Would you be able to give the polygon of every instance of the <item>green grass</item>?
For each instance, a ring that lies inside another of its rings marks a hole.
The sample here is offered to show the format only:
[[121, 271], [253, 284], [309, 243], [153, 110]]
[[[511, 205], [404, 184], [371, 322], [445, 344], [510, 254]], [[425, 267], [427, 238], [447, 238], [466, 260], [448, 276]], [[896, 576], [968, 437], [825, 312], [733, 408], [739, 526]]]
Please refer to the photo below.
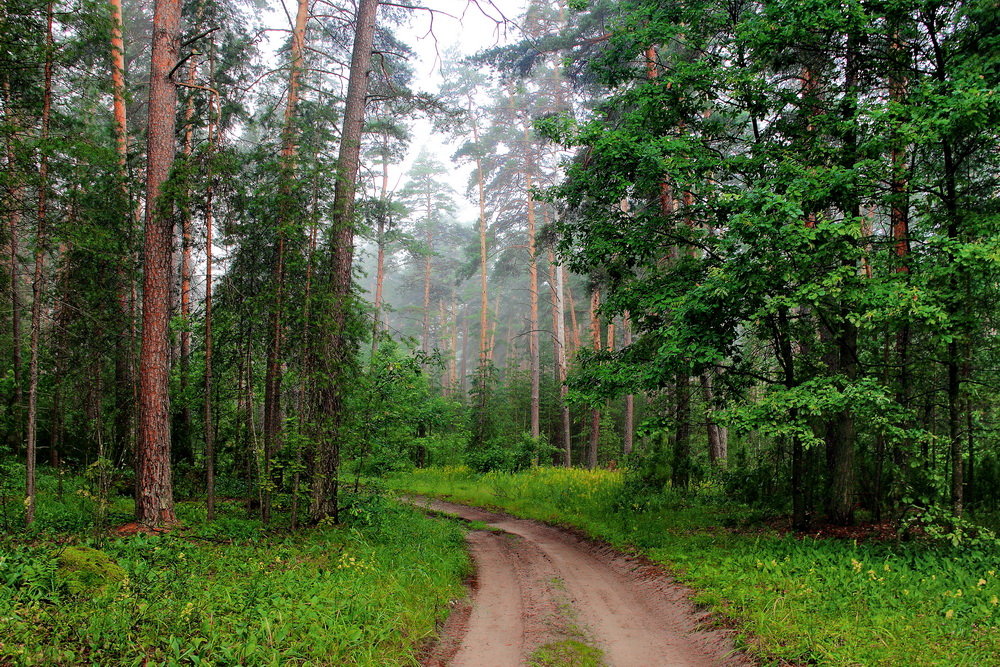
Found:
[[538, 468], [513, 475], [491, 473], [478, 476], [461, 467], [415, 471], [391, 480], [395, 488], [503, 510], [524, 517], [578, 527], [621, 548], [638, 551], [663, 564], [697, 591], [695, 600], [733, 620], [740, 629], [739, 643], [766, 661], [785, 660], [840, 665], [1000, 665], [1000, 554], [995, 547], [972, 544], [959, 550], [923, 543], [877, 544], [787, 536], [747, 523], [754, 513], [704, 493], [688, 498], [667, 494], [652, 499], [625, 492], [621, 472]]
[[602, 659], [603, 655], [600, 650], [579, 641], [570, 639], [545, 644], [534, 651], [529, 661], [529, 667], [600, 667], [605, 664]]
[[[469, 568], [462, 530], [455, 522], [431, 517], [376, 496], [369, 499], [346, 526], [325, 526], [297, 531], [267, 532], [236, 503], [221, 503], [219, 520], [204, 523], [202, 507], [184, 502], [177, 509], [187, 529], [168, 534], [95, 541], [87, 538], [93, 531], [67, 532], [44, 525], [32, 533], [0, 534], [0, 664], [33, 665], [245, 664], [252, 665], [415, 665], [421, 645], [434, 636], [436, 623], [447, 615], [450, 600], [465, 594], [461, 583]], [[56, 556], [67, 544], [82, 542], [97, 546], [126, 571], [126, 580], [90, 595], [72, 595], [56, 573]], [[59, 510], [47, 499], [44, 517], [61, 517], [56, 524], [81, 523], [77, 495], [68, 494], [69, 509]]]

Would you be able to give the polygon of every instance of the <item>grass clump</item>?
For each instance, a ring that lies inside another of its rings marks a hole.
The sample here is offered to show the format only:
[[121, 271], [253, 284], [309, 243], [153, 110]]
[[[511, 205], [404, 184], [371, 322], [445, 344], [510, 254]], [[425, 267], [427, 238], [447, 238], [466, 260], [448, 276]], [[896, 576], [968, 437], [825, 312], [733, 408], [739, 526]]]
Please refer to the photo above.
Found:
[[399, 489], [507, 511], [520, 516], [577, 527], [620, 548], [637, 551], [665, 565], [696, 590], [696, 601], [738, 621], [741, 644], [764, 659], [829, 664], [899, 665], [996, 665], [1000, 644], [1000, 551], [989, 541], [965, 540], [956, 548], [949, 542], [860, 543], [856, 541], [786, 535], [754, 521], [752, 509], [724, 502], [711, 488], [684, 497], [670, 490], [647, 496], [636, 494], [620, 471], [537, 468], [510, 475], [495, 473], [480, 475], [458, 468], [421, 470], [395, 477], [393, 484]]
[[533, 652], [528, 663], [530, 667], [600, 667], [604, 665], [603, 654], [600, 650], [575, 639], [566, 639], [556, 642], [551, 642], [540, 647]]

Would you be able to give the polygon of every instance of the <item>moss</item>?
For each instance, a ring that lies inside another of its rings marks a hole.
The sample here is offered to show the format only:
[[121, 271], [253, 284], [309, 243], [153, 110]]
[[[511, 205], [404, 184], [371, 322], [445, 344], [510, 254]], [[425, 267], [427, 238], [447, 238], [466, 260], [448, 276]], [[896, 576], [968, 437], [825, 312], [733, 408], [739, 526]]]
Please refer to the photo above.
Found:
[[602, 651], [576, 640], [568, 639], [561, 641], [548, 643], [534, 651], [529, 662], [530, 667], [560, 667], [564, 666], [583, 667], [599, 667], [604, 665]]
[[104, 592], [109, 586], [123, 581], [126, 576], [124, 569], [114, 562], [106, 553], [89, 547], [70, 546], [57, 553], [57, 565], [56, 576], [58, 581], [65, 586], [70, 593], [76, 595], [98, 595]]

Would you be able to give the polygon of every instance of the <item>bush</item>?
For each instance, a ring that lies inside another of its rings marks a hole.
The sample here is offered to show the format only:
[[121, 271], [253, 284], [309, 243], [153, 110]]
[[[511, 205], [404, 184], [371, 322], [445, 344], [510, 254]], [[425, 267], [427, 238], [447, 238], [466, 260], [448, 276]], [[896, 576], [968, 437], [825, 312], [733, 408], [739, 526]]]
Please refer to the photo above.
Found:
[[534, 438], [523, 432], [520, 437], [511, 442], [509, 438], [496, 438], [489, 441], [480, 449], [472, 449], [466, 453], [466, 464], [476, 472], [483, 473], [495, 471], [500, 472], [515, 473], [529, 468], [540, 460], [547, 460], [551, 458], [554, 449], [539, 438]]

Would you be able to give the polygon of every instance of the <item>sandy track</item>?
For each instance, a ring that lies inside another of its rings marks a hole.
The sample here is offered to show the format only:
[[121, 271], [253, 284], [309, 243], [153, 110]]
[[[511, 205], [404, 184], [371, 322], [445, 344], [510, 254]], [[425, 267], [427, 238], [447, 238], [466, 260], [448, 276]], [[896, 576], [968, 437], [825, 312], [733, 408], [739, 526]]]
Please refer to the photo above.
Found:
[[425, 664], [467, 667], [496, 667], [525, 664], [537, 647], [566, 639], [578, 640], [602, 650], [605, 663], [617, 667], [748, 665], [753, 663], [735, 651], [728, 631], [701, 629], [698, 622], [707, 618], [688, 601], [688, 591], [654, 567], [582, 539], [569, 532], [527, 520], [518, 519], [452, 503], [421, 498], [410, 501], [435, 511], [485, 523], [504, 532], [470, 531], [469, 542], [477, 572], [470, 614], [445, 628], [445, 638]]

